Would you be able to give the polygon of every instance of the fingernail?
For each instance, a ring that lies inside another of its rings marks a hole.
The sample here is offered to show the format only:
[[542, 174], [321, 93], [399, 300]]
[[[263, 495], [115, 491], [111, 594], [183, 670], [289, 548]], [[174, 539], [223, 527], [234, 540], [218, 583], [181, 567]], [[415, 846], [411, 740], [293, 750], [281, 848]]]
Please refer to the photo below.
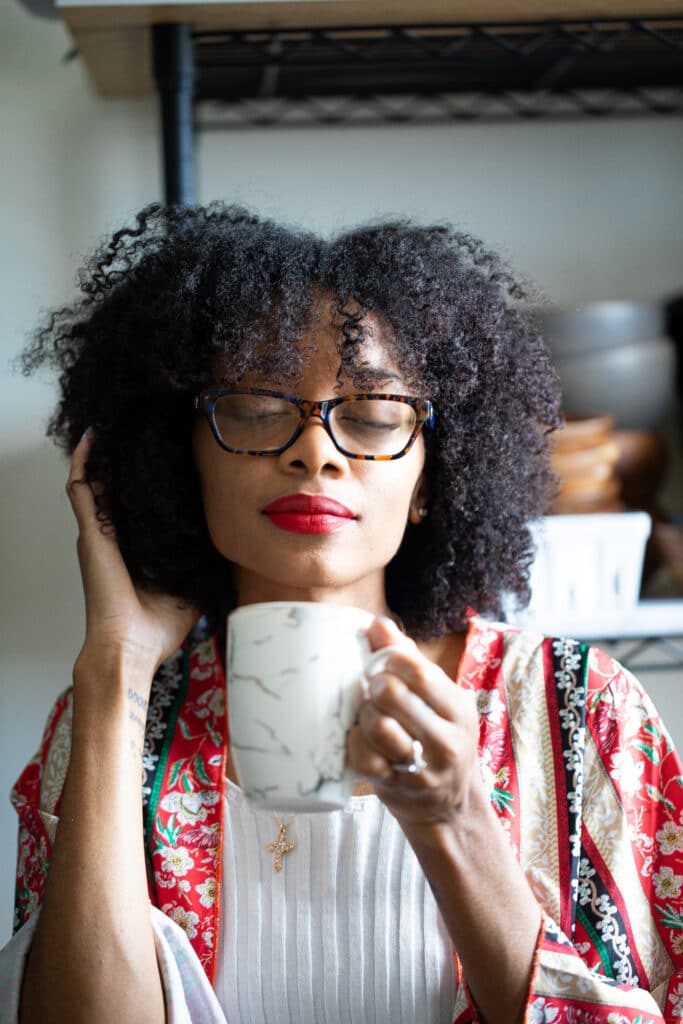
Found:
[[92, 427], [88, 426], [82, 435], [80, 440], [82, 441], [92, 436], [93, 432], [93, 431]]

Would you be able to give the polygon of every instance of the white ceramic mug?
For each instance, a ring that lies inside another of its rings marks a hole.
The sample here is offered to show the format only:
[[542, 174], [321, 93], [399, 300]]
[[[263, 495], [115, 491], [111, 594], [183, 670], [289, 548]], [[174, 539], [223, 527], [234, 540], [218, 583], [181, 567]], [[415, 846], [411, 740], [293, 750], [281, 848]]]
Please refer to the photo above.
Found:
[[285, 811], [324, 811], [346, 806], [357, 778], [346, 760], [346, 738], [356, 719], [369, 677], [380, 671], [394, 646], [371, 652], [365, 633], [375, 615], [362, 609], [309, 602], [271, 602], [242, 606], [228, 616], [227, 643], [227, 702], [231, 751], [239, 783], [249, 798], [263, 806]]

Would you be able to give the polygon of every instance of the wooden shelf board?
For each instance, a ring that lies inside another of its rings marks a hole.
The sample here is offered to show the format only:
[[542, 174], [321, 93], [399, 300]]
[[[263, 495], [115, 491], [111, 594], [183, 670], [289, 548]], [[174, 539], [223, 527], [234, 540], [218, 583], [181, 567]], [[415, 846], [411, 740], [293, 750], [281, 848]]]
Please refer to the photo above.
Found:
[[522, 22], [531, 23], [546, 20], [598, 21], [602, 19], [625, 18], [683, 17], [683, 0], [621, 0], [613, 4], [591, 0], [482, 0], [475, 6], [462, 0], [423, 0], [419, 6], [412, 0], [319, 0], [267, 0], [233, 1], [124, 4], [107, 0], [57, 0], [57, 5], [88, 72], [96, 92], [109, 97], [141, 97], [155, 92], [151, 63], [151, 25], [165, 22], [186, 22], [199, 31], [301, 29], [406, 24]]

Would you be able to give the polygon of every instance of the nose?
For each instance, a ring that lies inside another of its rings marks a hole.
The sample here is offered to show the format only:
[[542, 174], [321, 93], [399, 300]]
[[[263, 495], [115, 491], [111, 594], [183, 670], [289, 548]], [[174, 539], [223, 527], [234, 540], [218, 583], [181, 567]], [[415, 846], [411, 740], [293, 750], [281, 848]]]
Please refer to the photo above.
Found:
[[348, 470], [348, 460], [336, 447], [322, 418], [317, 415], [311, 415], [305, 420], [302, 431], [291, 446], [280, 456], [289, 470], [299, 471], [304, 470], [310, 475], [326, 472], [337, 475]]

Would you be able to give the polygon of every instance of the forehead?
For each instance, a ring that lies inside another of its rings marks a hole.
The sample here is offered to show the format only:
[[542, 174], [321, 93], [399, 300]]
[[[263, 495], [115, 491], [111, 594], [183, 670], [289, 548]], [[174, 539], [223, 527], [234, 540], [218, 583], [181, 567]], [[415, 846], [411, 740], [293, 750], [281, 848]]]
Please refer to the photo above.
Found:
[[337, 299], [318, 299], [311, 307], [305, 328], [295, 337], [273, 337], [270, 333], [251, 347], [247, 357], [232, 359], [227, 355], [218, 357], [214, 369], [221, 380], [254, 386], [264, 383], [276, 384], [313, 381], [324, 378], [340, 385], [351, 383], [365, 387], [385, 384], [394, 386], [405, 385], [393, 333], [374, 311], [362, 312], [347, 302], [341, 311]]

